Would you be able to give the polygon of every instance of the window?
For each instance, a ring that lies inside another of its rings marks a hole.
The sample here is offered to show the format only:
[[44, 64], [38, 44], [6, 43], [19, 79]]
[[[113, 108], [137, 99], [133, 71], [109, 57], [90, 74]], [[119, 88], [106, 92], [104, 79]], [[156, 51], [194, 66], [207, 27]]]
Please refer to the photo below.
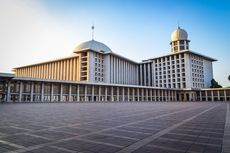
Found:
[[184, 50], [185, 49], [184, 46], [180, 46], [180, 50]]
[[184, 40], [180, 40], [180, 44], [184, 44]]

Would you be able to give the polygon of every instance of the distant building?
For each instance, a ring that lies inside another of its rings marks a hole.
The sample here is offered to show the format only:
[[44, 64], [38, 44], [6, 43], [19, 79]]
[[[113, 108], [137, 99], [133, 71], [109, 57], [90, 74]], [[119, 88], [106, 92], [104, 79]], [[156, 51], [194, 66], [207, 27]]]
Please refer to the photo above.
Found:
[[65, 58], [14, 68], [15, 74], [15, 78], [10, 77], [7, 82], [5, 77], [0, 75], [0, 79], [5, 87], [1, 97], [5, 101], [61, 101], [65, 100], [72, 101], [149, 101], [171, 101], [184, 100], [189, 101], [194, 100], [230, 100], [230, 91], [227, 89], [214, 90], [209, 91], [212, 92], [211, 99], [209, 99], [208, 90], [201, 92], [205, 88], [209, 88], [213, 74], [212, 62], [217, 60], [212, 58], [195, 52], [190, 50], [189, 46], [188, 33], [179, 27], [171, 34], [171, 53], [160, 57], [147, 59], [140, 62], [136, 62], [115, 53], [106, 45], [93, 39], [89, 41], [79, 44], [74, 50], [74, 55]]

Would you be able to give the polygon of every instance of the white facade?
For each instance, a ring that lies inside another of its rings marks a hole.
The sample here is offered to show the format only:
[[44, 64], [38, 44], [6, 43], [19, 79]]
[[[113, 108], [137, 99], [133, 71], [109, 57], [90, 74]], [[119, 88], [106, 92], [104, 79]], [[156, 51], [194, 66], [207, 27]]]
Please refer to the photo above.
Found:
[[126, 58], [116, 54], [112, 52], [110, 48], [104, 44], [94, 40], [83, 43], [78, 46], [75, 50], [76, 53], [82, 52], [88, 55], [88, 77], [87, 81], [92, 82], [101, 82], [115, 84], [125, 84], [147, 86], [159, 87], [168, 88], [209, 88], [211, 84], [211, 80], [213, 77], [212, 62], [217, 60], [214, 59], [189, 50], [189, 44], [188, 35], [186, 31], [178, 27], [172, 34], [170, 43], [171, 47], [171, 53], [167, 55], [142, 61], [141, 63], [138, 63]]
[[118, 84], [123, 84], [138, 85], [138, 63], [132, 61], [120, 56], [110, 52], [111, 53], [104, 53], [93, 51], [89, 51], [89, 76], [89, 80], [87, 81], [94, 82], [100, 82]]

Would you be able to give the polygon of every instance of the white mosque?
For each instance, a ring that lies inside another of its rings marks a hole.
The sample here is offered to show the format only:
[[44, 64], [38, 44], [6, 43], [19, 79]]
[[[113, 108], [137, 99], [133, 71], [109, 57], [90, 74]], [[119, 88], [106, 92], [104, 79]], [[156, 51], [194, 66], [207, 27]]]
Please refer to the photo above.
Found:
[[189, 45], [190, 41], [185, 30], [179, 27], [172, 33], [170, 45], [172, 51], [166, 55], [137, 62], [124, 57], [115, 53], [106, 45], [93, 39], [80, 44], [73, 50], [74, 54], [68, 57], [64, 58], [21, 67], [14, 68], [15, 75], [8, 76], [5, 74], [0, 75], [1, 84], [4, 88], [0, 97], [4, 101], [13, 101], [17, 102], [24, 101], [88, 101], [198, 101], [226, 101], [230, 99], [230, 90], [226, 89], [209, 89], [213, 75], [213, 71], [212, 62], [217, 60], [190, 50]]

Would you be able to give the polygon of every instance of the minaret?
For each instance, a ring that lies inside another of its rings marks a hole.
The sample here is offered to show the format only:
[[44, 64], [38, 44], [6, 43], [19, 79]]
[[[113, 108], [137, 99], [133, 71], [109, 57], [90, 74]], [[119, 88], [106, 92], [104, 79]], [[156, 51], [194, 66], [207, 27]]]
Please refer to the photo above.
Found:
[[188, 36], [187, 32], [183, 29], [181, 29], [178, 25], [178, 28], [172, 33], [171, 38], [171, 43], [170, 41], [171, 48], [171, 52], [174, 53], [186, 50], [189, 50], [189, 44], [190, 40], [188, 40]]

